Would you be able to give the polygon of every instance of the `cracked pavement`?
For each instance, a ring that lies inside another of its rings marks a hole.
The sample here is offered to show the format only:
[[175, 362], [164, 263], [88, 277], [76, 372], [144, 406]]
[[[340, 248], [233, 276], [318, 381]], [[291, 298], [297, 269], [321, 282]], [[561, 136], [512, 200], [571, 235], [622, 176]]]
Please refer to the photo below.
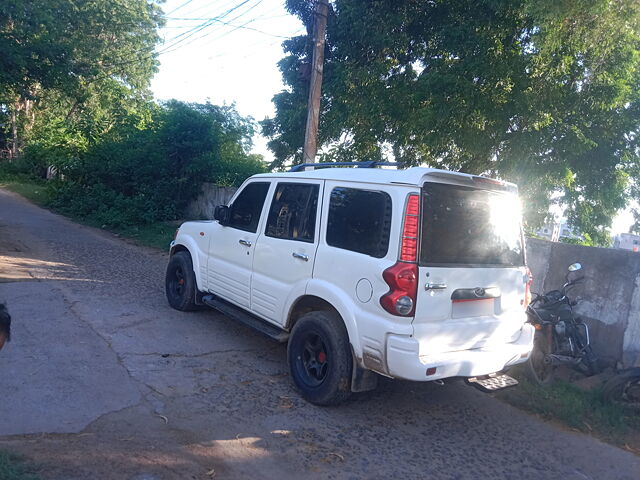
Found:
[[640, 459], [630, 453], [543, 422], [462, 384], [438, 385], [382, 380], [378, 390], [356, 395], [347, 404], [332, 408], [315, 407], [301, 400], [289, 382], [285, 347], [211, 310], [183, 314], [169, 308], [164, 297], [165, 253], [132, 245], [108, 233], [79, 225], [32, 205], [16, 195], [0, 189], [0, 301], [6, 301], [13, 318], [13, 340], [0, 354], [0, 448], [24, 454], [36, 464], [44, 479], [164, 479], [253, 478], [366, 479], [389, 478], [423, 479], [528, 478], [537, 479], [638, 479]]

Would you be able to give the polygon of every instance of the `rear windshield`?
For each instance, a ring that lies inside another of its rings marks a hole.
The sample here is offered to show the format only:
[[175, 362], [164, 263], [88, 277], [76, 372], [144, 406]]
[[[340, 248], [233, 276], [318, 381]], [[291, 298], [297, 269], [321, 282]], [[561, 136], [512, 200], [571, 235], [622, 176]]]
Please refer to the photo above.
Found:
[[469, 187], [428, 182], [424, 184], [422, 195], [422, 227], [420, 249], [420, 261], [422, 265], [441, 266], [522, 266], [524, 262], [519, 201], [515, 194], [481, 190]]

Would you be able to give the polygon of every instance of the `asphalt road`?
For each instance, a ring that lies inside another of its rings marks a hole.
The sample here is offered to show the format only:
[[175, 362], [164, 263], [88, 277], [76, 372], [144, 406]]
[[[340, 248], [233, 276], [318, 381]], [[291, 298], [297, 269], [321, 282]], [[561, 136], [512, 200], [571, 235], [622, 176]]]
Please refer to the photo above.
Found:
[[631, 479], [640, 479], [640, 457], [593, 439], [543, 422], [463, 384], [443, 386], [384, 380], [376, 391], [356, 395], [346, 405], [330, 408], [315, 407], [301, 400], [289, 382], [284, 347], [212, 311], [182, 313], [171, 310], [164, 299], [163, 279], [167, 256], [160, 252], [135, 246], [102, 231], [81, 226], [30, 204], [13, 194], [0, 190], [0, 301], [6, 301], [14, 319], [14, 339], [0, 354], [0, 448], [25, 454], [37, 464], [44, 479], [263, 479], [389, 479]]

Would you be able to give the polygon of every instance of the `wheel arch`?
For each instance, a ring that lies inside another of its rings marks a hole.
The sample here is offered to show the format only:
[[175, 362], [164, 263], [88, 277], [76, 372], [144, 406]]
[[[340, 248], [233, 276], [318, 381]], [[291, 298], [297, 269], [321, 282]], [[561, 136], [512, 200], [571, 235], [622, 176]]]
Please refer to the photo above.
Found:
[[185, 251], [190, 254], [194, 275], [196, 280], [197, 290], [204, 291], [204, 285], [200, 274], [202, 271], [200, 264], [200, 256], [197, 254], [198, 248], [194, 241], [192, 245], [191, 245], [188, 238], [184, 239], [181, 239], [180, 243], [172, 243], [170, 250], [170, 257], [181, 251]]
[[329, 302], [317, 296], [305, 294], [297, 299], [296, 300], [291, 307], [287, 320], [286, 326], [287, 330], [291, 330], [299, 319], [301, 317], [308, 312], [321, 310], [325, 311], [329, 311], [335, 314], [343, 320], [342, 317], [336, 308]]
[[361, 344], [359, 339], [358, 330], [353, 309], [348, 307], [349, 303], [349, 299], [345, 292], [340, 291], [336, 291], [335, 286], [315, 279], [308, 283], [305, 295], [299, 297], [292, 303], [287, 318], [286, 329], [290, 331], [301, 316], [310, 311], [315, 310], [326, 310], [334, 312], [344, 323], [354, 355], [360, 360], [362, 357]]

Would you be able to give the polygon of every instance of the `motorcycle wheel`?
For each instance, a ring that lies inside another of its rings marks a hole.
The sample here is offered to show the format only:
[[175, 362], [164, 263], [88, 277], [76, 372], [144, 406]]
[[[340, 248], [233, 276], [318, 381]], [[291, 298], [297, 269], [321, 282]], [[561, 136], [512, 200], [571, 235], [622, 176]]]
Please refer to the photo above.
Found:
[[605, 399], [609, 401], [623, 404], [640, 408], [640, 368], [632, 368], [623, 371], [608, 380], [604, 385], [602, 391]]
[[534, 345], [528, 362], [527, 363], [527, 371], [529, 379], [540, 385], [546, 385], [552, 382], [555, 369], [553, 365], [549, 364], [544, 361], [546, 354], [551, 353], [551, 346], [543, 331], [536, 331], [534, 338]]

